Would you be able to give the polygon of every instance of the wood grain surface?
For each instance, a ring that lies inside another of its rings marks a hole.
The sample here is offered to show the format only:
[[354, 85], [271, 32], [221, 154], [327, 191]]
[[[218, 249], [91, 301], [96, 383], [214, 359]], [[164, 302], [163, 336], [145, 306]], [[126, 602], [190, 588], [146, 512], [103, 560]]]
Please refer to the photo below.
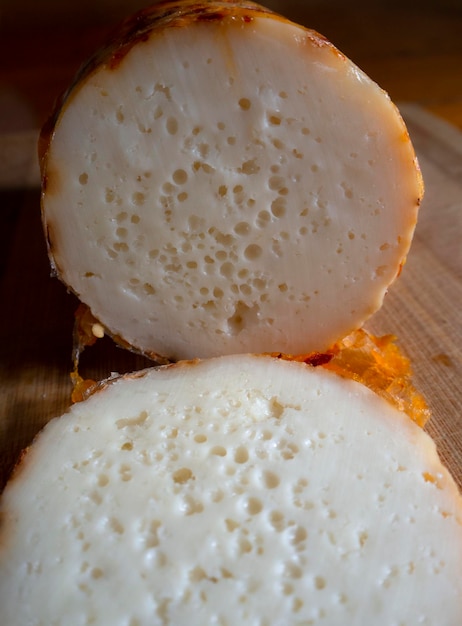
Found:
[[418, 155], [426, 186], [426, 191], [412, 247], [402, 274], [390, 290], [381, 309], [367, 325], [373, 332], [394, 334], [403, 350], [412, 361], [416, 385], [422, 391], [430, 406], [433, 417], [426, 428], [437, 443], [440, 455], [452, 471], [458, 485], [462, 488], [462, 134], [453, 127], [418, 107], [402, 105], [401, 109]]

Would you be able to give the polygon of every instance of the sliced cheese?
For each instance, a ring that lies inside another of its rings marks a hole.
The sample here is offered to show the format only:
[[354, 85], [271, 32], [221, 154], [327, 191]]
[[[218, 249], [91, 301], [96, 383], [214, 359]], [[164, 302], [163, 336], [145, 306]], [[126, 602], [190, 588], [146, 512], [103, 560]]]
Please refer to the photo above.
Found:
[[146, 10], [125, 26], [117, 40], [81, 73], [42, 136], [43, 216], [52, 262], [59, 276], [91, 310], [109, 333], [140, 351], [174, 360], [244, 352], [280, 351], [294, 354], [324, 350], [356, 328], [380, 307], [388, 287], [400, 270], [410, 246], [422, 192], [422, 181], [405, 125], [386, 93], [320, 35], [250, 4], [177, 2]]
[[1, 499], [0, 556], [0, 604], [3, 624], [128, 626], [289, 625], [460, 626], [462, 620], [462, 501], [454, 483], [438, 457], [432, 440], [403, 414], [363, 386], [322, 369], [268, 357], [234, 356], [162, 367], [115, 380], [47, 426], [24, 457]]

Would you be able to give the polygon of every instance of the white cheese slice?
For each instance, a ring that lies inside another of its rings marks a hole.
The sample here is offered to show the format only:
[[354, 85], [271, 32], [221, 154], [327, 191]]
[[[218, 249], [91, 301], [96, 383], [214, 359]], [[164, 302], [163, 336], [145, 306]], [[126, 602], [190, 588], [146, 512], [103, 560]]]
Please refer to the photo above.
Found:
[[177, 3], [164, 20], [145, 13], [129, 34], [81, 75], [56, 116], [42, 163], [43, 183], [43, 214], [52, 261], [59, 275], [110, 332], [144, 353], [157, 353], [173, 360], [245, 352], [280, 351], [290, 353], [322, 351], [360, 325], [380, 307], [388, 287], [400, 271], [411, 242], [423, 189], [420, 174], [404, 123], [386, 93], [320, 35], [269, 13], [228, 3]]
[[437, 456], [432, 440], [403, 414], [358, 383], [341, 378], [321, 368], [266, 357], [230, 356], [149, 370], [114, 381], [48, 425], [29, 450], [1, 499], [0, 556], [0, 604], [3, 625], [66, 626], [89, 624], [116, 626], [292, 625], [459, 626], [462, 622], [462, 501], [454, 483]]

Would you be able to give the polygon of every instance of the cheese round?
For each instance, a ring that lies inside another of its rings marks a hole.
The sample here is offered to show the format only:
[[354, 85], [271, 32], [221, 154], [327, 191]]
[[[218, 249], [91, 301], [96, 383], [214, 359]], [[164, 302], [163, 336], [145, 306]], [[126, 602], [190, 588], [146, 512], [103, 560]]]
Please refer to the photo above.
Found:
[[247, 352], [280, 351], [293, 354], [322, 351], [364, 323], [381, 305], [386, 291], [401, 269], [413, 236], [422, 189], [421, 176], [405, 125], [390, 97], [322, 36], [248, 2], [168, 2], [143, 11], [125, 24], [111, 44], [84, 67], [42, 135], [43, 217], [51, 259], [58, 275], [111, 334], [141, 352], [173, 360]]
[[462, 619], [462, 500], [450, 475], [440, 462], [431, 438], [404, 415], [362, 385], [317, 367], [260, 356], [227, 356], [148, 370], [108, 382], [86, 401], [73, 406], [67, 414], [49, 423], [30, 448], [6, 488], [1, 501], [0, 552], [0, 602], [3, 624], [62, 626], [92, 624], [115, 626], [293, 625], [324, 624], [342, 626], [346, 624], [460, 626]]

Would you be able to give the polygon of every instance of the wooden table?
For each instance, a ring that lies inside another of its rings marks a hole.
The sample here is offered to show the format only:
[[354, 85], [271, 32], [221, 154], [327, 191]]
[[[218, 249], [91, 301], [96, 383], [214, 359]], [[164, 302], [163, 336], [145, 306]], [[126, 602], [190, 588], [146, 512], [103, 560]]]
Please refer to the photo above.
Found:
[[[368, 326], [376, 333], [395, 333], [404, 352], [412, 359], [416, 383], [428, 401], [434, 415], [427, 428], [437, 443], [440, 453], [462, 488], [462, 131], [462, 84], [462, 12], [451, 2], [417, 4], [418, 10], [395, 5], [392, 17], [381, 3], [353, 11], [335, 3], [308, 10], [296, 1], [286, 3], [286, 14], [323, 32], [383, 86], [400, 105], [421, 163], [427, 190], [411, 254], [401, 276], [386, 298], [385, 305]], [[79, 63], [102, 40], [109, 26], [101, 20], [82, 22], [64, 21], [60, 28], [45, 19], [41, 29], [23, 19], [22, 30], [8, 16], [0, 25], [0, 169], [1, 268], [0, 281], [1, 307], [0, 346], [0, 490], [20, 452], [50, 418], [63, 412], [69, 406], [73, 314], [78, 302], [51, 276], [40, 222], [38, 176], [35, 149], [37, 133], [57, 94], [66, 86]], [[101, 379], [113, 371], [124, 372], [147, 366], [149, 361], [117, 348], [106, 338], [83, 356], [85, 375]]]

